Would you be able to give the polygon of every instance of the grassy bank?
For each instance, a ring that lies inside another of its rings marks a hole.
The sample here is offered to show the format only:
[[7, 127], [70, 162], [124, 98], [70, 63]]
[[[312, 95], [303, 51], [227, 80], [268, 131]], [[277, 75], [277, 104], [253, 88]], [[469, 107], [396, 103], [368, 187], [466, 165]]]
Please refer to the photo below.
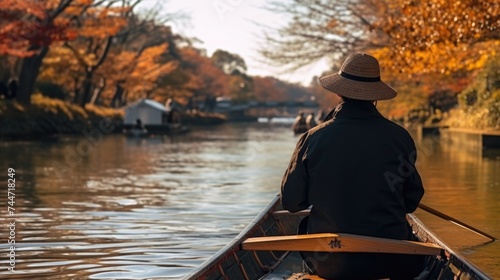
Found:
[[[102, 125], [105, 120], [105, 126], [112, 126], [115, 132], [121, 132], [124, 116], [124, 110], [96, 106], [88, 104], [85, 108], [57, 99], [49, 98], [40, 94], [36, 94], [31, 98], [32, 104], [28, 108], [12, 100], [0, 100], [0, 137], [5, 138], [12, 138], [35, 139], [40, 136], [46, 136], [60, 134], [82, 134], [82, 131], [97, 128]], [[182, 123], [188, 125], [217, 125], [228, 121], [224, 115], [213, 113], [196, 112], [182, 115]]]
[[24, 138], [60, 134], [76, 134], [81, 133], [85, 129], [90, 129], [94, 127], [98, 127], [103, 120], [110, 120], [116, 129], [120, 128], [123, 121], [123, 110], [98, 107], [93, 105], [88, 105], [84, 108], [57, 99], [53, 99], [37, 94], [32, 97], [32, 104], [28, 107], [23, 106], [14, 101], [8, 100], [4, 100], [0, 101], [0, 137]]

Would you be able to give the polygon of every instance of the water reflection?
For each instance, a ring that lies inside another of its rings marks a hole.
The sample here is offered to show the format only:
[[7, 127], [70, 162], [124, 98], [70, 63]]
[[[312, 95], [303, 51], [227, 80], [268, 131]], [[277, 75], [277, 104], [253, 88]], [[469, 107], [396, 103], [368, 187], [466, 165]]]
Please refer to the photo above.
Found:
[[[1, 270], [0, 275], [13, 279], [33, 278], [56, 279], [82, 278], [87, 279], [129, 279], [162, 278], [179, 279], [211, 256], [242, 230], [279, 190], [280, 181], [297, 140], [287, 126], [266, 124], [220, 126], [208, 129], [200, 129], [179, 137], [127, 138], [121, 135], [109, 135], [91, 149], [77, 151], [85, 137], [64, 137], [55, 142], [0, 142], [0, 181], [6, 181], [6, 171], [8, 167], [16, 168], [16, 241], [18, 246], [16, 268], [17, 274]], [[424, 138], [417, 143], [419, 150], [418, 166], [426, 187], [424, 203], [500, 237], [497, 219], [500, 210], [499, 201], [500, 159], [471, 156], [442, 145], [435, 139]], [[494, 276], [499, 276], [497, 244], [476, 247], [484, 241], [479, 237], [440, 219], [418, 212], [439, 235], [443, 235], [472, 260]], [[6, 219], [6, 193], [0, 196], [0, 215]], [[1, 254], [5, 256], [8, 244], [0, 244]], [[0, 236], [7, 236], [7, 227], [1, 226]]]
[[[498, 216], [500, 212], [500, 206], [497, 202], [500, 198], [500, 158], [496, 157], [500, 150], [490, 150], [486, 152], [468, 149], [458, 146], [425, 138], [418, 144], [422, 145], [426, 140], [435, 143], [433, 152], [422, 153], [422, 158], [417, 162], [427, 191], [422, 202], [447, 214], [494, 236], [500, 236], [500, 227], [498, 223]], [[494, 278], [500, 276], [498, 253], [500, 249], [498, 242], [488, 243], [488, 239], [456, 225], [419, 210], [416, 212], [434, 232], [454, 248], [456, 248], [471, 261], [486, 271]]]

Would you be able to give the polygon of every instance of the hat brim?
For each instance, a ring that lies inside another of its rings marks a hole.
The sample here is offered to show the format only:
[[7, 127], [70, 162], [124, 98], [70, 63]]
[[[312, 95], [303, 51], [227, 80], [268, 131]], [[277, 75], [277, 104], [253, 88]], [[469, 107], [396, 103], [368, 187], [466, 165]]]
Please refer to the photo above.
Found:
[[318, 83], [324, 88], [332, 92], [352, 99], [373, 101], [376, 100], [387, 100], [396, 97], [397, 93], [394, 89], [382, 81], [374, 82], [365, 82], [348, 79], [341, 76], [337, 73], [328, 75], [318, 78]]

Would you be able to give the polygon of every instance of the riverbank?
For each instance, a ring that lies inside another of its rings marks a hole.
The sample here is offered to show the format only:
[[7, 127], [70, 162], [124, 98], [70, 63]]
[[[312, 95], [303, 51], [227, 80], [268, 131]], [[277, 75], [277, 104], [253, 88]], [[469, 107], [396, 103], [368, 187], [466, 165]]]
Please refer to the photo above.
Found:
[[[8, 100], [0, 100], [0, 138], [9, 139], [23, 139], [27, 140], [40, 139], [46, 137], [52, 137], [63, 134], [80, 134], [95, 128], [99, 129], [105, 122], [108, 133], [122, 133], [124, 114], [124, 110], [103, 107], [92, 105], [86, 105], [85, 108], [57, 99], [50, 98], [37, 94], [32, 97], [32, 106], [26, 107], [14, 101]], [[223, 115], [198, 112], [196, 113], [182, 115], [183, 124], [190, 125], [217, 125], [228, 121]]]
[[7, 138], [28, 138], [48, 136], [59, 134], [75, 134], [80, 133], [84, 130], [99, 126], [99, 124], [105, 120], [109, 123], [113, 132], [118, 129], [123, 121], [123, 110], [120, 110], [89, 105], [84, 108], [61, 100], [48, 98], [41, 95], [34, 95], [32, 98], [32, 104], [28, 107], [22, 105], [14, 101], [0, 101], [0, 137]]

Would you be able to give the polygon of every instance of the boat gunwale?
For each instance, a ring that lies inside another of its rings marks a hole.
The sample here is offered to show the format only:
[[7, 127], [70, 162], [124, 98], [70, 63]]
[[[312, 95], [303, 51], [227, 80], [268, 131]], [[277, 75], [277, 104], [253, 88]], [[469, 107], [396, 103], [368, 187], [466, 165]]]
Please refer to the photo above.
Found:
[[414, 214], [410, 212], [407, 216], [413, 230], [417, 235], [421, 239], [425, 242], [430, 242], [441, 246], [448, 255], [448, 258], [452, 264], [456, 266], [460, 269], [462, 273], [465, 272], [469, 273], [472, 279], [493, 280], [493, 279], [471, 262], [466, 260], [466, 258], [459, 253], [452, 249], [443, 241], [439, 239], [435, 233], [431, 230]]

